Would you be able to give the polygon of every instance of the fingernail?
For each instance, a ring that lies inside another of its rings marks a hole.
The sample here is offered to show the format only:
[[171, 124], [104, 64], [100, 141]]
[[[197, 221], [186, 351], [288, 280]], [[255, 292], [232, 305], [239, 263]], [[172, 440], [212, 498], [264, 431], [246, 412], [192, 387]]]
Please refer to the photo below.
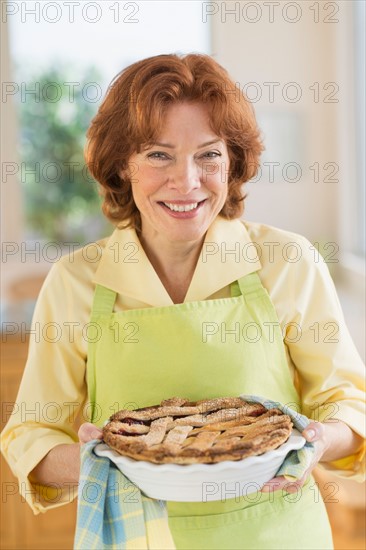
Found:
[[277, 483], [268, 483], [264, 485], [263, 486], [261, 490], [263, 492], [268, 492], [276, 490], [276, 489], [279, 484]]
[[298, 492], [298, 486], [296, 485], [289, 485], [291, 486], [286, 486], [285, 489], [287, 493], [293, 494]]
[[307, 430], [306, 429], [305, 433], [308, 440], [313, 440], [315, 438], [316, 434], [315, 430], [311, 429]]

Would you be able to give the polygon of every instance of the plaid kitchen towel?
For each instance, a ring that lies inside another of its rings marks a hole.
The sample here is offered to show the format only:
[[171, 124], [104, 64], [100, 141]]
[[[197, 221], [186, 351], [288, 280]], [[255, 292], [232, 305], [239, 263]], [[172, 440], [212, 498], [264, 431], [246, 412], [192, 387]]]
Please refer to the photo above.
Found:
[[[302, 478], [309, 466], [312, 460], [315, 451], [313, 443], [307, 442], [306, 440], [303, 447], [298, 450], [294, 450], [289, 452], [275, 476], [283, 476], [289, 480]], [[268, 409], [278, 408], [280, 410], [291, 418], [296, 429], [301, 432], [308, 426], [311, 421], [305, 416], [287, 406], [258, 396], [250, 395], [240, 395], [240, 398], [246, 401], [251, 402], [259, 403]]]
[[119, 549], [134, 550], [154, 549], [159, 550], [176, 549], [169, 528], [165, 502], [146, 497], [133, 483], [129, 481], [107, 457], [98, 457], [93, 450], [100, 440], [93, 440], [81, 446], [81, 471], [78, 492], [77, 522], [74, 545], [74, 550], [114, 550]]

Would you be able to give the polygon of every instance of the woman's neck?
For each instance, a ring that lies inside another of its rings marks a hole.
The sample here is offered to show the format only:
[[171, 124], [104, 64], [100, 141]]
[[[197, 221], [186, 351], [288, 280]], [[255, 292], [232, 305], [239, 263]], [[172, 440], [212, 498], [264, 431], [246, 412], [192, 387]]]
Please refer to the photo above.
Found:
[[194, 241], [186, 242], [182, 241], [174, 242], [163, 239], [158, 235], [146, 239], [141, 232], [139, 238], [141, 243], [148, 258], [161, 281], [174, 303], [182, 303], [186, 295], [194, 273], [201, 249], [204, 237], [198, 242]]

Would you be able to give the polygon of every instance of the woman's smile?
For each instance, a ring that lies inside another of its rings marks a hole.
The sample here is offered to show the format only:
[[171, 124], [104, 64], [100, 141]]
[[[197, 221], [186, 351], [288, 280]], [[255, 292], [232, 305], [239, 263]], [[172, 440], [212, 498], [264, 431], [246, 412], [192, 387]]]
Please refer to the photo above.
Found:
[[201, 208], [205, 204], [206, 199], [201, 200], [191, 201], [159, 201], [158, 203], [166, 210], [168, 214], [178, 219], [190, 219], [196, 216]]

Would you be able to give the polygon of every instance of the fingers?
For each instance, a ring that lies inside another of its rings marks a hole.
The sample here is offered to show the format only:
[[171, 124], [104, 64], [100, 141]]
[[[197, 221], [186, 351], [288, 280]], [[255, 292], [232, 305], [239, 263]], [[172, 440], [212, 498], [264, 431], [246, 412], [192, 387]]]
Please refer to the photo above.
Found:
[[85, 423], [80, 426], [80, 427], [78, 431], [78, 435], [80, 443], [83, 444], [94, 439], [102, 439], [103, 435], [103, 434], [102, 430], [90, 423]]
[[324, 436], [325, 428], [324, 430], [324, 425], [320, 422], [311, 422], [305, 429], [302, 433], [302, 434], [308, 442], [312, 442], [316, 441], [320, 439]]
[[283, 490], [289, 493], [296, 493], [304, 484], [314, 467], [316, 466], [326, 447], [325, 436], [325, 428], [324, 423], [312, 421], [302, 433], [306, 440], [310, 442], [314, 442], [314, 456], [310, 465], [304, 473], [301, 479], [290, 481], [282, 476], [273, 478], [264, 484], [261, 490], [263, 492], [270, 492], [279, 490]]
[[291, 481], [282, 476], [278, 476], [280, 477], [273, 478], [264, 484], [261, 490], [263, 492], [271, 492], [275, 491], [282, 490], [288, 493], [297, 493], [303, 484], [305, 480], [304, 478], [299, 480]]

